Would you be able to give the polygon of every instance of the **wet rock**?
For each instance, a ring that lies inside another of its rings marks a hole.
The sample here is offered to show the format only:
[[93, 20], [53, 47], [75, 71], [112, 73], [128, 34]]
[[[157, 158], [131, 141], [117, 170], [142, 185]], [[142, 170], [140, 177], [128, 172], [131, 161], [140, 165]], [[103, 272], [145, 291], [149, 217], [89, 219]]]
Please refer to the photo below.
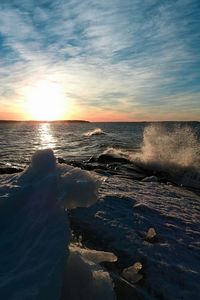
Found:
[[19, 168], [9, 167], [5, 167], [7, 168], [0, 168], [0, 175], [7, 174], [11, 174], [18, 173], [23, 171], [23, 169]]
[[71, 160], [66, 163], [70, 165], [71, 165], [71, 166], [83, 169], [86, 169], [84, 164], [80, 162], [73, 160]]
[[89, 158], [87, 162], [89, 163], [93, 163], [97, 161], [97, 159], [93, 156]]
[[125, 279], [133, 284], [134, 284], [140, 281], [143, 277], [143, 275], [138, 272], [142, 269], [142, 264], [140, 262], [136, 262], [135, 264], [127, 268], [126, 268], [122, 271], [122, 275]]
[[103, 176], [109, 177], [112, 175], [110, 173], [105, 170], [99, 169], [94, 169], [95, 172]]
[[143, 180], [142, 178], [142, 182], [158, 182], [158, 177], [156, 176], [151, 176], [147, 177], [146, 176]]
[[129, 163], [131, 162], [127, 159], [122, 157], [115, 156], [108, 154], [103, 154], [99, 156], [98, 161], [100, 163], [112, 163], [116, 162], [121, 163]]
[[62, 158], [58, 157], [57, 159], [59, 164], [62, 164], [67, 162]]
[[155, 229], [152, 227], [151, 229], [150, 227], [145, 237], [145, 240], [149, 242], [154, 242], [156, 239], [157, 235]]

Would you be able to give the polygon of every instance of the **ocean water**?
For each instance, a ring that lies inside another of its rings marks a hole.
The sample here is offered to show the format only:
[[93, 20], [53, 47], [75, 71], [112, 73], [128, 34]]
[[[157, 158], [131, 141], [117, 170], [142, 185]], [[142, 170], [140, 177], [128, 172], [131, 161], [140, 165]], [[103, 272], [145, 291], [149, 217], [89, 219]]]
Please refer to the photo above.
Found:
[[[179, 300], [198, 299], [200, 294], [200, 195], [200, 122], [126, 123], [13, 123], [1, 122], [0, 127], [0, 223], [0, 299], [15, 300], [35, 299], [40, 300], [115, 299], [150, 299]], [[153, 238], [148, 237], [149, 228], [154, 234]], [[99, 265], [105, 261], [109, 261], [107, 265]], [[136, 271], [135, 266], [141, 266]]]
[[[73, 124], [67, 123], [56, 124], [52, 123], [37, 123], [33, 124], [29, 123], [1, 123], [0, 126], [1, 165], [7, 165], [24, 166], [29, 163], [32, 155], [37, 149], [46, 148], [52, 148], [56, 156], [70, 159], [79, 159], [83, 160], [88, 158], [93, 155], [99, 154], [109, 147], [130, 149], [131, 148], [135, 150], [140, 146], [142, 139], [144, 124], [137, 124], [103, 123], [99, 124], [89, 123], [77, 123]], [[103, 131], [107, 134], [102, 134]]]
[[130, 156], [132, 160], [139, 158], [144, 161], [160, 161], [160, 163], [166, 163], [174, 162], [184, 166], [194, 166], [199, 167], [199, 154], [200, 126], [200, 122], [185, 122], [141, 123], [62, 123], [27, 123], [16, 122], [12, 123], [0, 123], [0, 166], [19, 166], [23, 167], [30, 163], [31, 157], [36, 150], [40, 149], [49, 148], [53, 149], [56, 157], [61, 157], [65, 159], [86, 160], [93, 156], [97, 156], [106, 151], [108, 152], [126, 156]]

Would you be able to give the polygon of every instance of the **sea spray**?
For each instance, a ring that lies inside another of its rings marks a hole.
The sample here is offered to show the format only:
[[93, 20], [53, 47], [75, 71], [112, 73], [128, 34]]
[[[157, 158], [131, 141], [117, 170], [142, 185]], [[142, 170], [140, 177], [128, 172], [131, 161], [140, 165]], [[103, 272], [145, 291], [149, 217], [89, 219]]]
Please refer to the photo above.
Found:
[[110, 147], [103, 152], [107, 154], [128, 159], [131, 162], [144, 170], [148, 170], [159, 174], [176, 183], [181, 184], [199, 189], [200, 183], [200, 144], [196, 132], [189, 126], [174, 125], [169, 126], [166, 124], [153, 124], [146, 127], [143, 134], [143, 141], [140, 148], [140, 151], [135, 151], [112, 148]]
[[166, 167], [171, 164], [173, 165], [177, 165], [181, 167], [190, 167], [199, 168], [200, 164], [200, 144], [195, 133], [190, 126], [182, 126], [178, 125], [171, 128], [166, 128], [166, 126], [158, 125], [152, 125], [145, 128], [143, 138], [143, 144], [141, 148], [141, 153], [136, 154], [131, 156], [132, 160], [138, 159], [146, 163], [153, 163], [161, 165]]
[[176, 125], [169, 127], [161, 125], [152, 125], [145, 128], [143, 138], [143, 142], [140, 153], [134, 154], [130, 157], [132, 161], [145, 169], [154, 171], [177, 184], [186, 186], [194, 189], [199, 192], [200, 182], [200, 143], [196, 134], [191, 127], [187, 126]]

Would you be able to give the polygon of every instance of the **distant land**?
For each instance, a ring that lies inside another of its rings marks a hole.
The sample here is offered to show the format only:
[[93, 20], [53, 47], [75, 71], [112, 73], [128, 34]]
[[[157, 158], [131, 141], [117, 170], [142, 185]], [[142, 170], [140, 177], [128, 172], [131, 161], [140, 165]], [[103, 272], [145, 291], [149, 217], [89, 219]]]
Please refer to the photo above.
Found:
[[187, 121], [182, 120], [182, 121], [173, 120], [168, 121], [170, 120], [156, 121], [158, 120], [151, 121], [147, 120], [149, 121], [96, 121], [78, 120], [0, 120], [0, 123], [148, 123], [146, 124], [155, 123], [194, 123], [199, 123], [200, 121], [191, 121], [187, 120]]
[[50, 121], [46, 120], [0, 120], [0, 123], [21, 122], [36, 123], [42, 123], [40, 122], [45, 123], [90, 123], [89, 121], [83, 120], [48, 120]]

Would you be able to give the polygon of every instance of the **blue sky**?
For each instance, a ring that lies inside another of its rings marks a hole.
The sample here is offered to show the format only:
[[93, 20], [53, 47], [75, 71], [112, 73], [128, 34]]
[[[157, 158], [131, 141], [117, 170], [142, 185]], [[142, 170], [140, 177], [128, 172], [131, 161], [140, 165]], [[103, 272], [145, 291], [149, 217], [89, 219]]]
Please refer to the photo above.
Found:
[[180, 0], [176, 1], [160, 0], [100, 0], [53, 0], [0, 0], [0, 118], [27, 119], [25, 110], [28, 93], [38, 86], [38, 82], [43, 81], [56, 84], [61, 86], [66, 100], [66, 113], [65, 118], [85, 118], [92, 120], [200, 120], [200, 2], [196, 0]]

